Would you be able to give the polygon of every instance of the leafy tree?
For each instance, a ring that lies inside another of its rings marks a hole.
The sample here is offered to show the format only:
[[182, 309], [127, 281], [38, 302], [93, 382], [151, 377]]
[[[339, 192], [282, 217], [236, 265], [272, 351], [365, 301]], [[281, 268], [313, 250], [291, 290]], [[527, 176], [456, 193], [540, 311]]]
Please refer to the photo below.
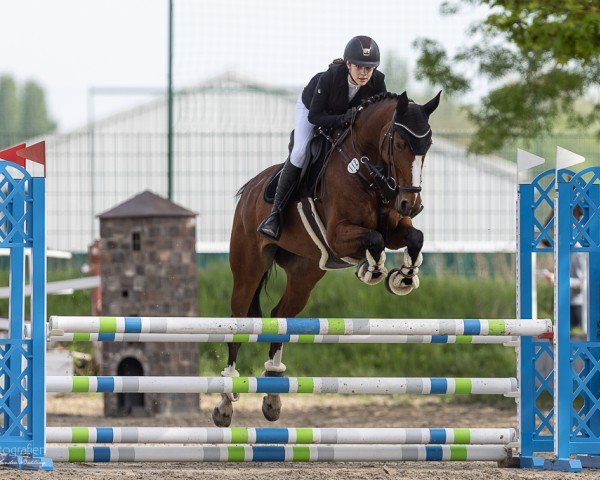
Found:
[[[382, 69], [386, 76], [385, 80], [388, 91], [399, 93], [407, 90], [408, 96], [418, 102], [424, 102], [429, 100], [436, 95], [439, 90], [434, 89], [431, 85], [417, 85], [409, 80], [412, 76], [407, 60], [391, 52], [386, 55], [382, 65]], [[457, 130], [463, 132], [472, 129], [472, 125], [458, 104], [451, 99], [446, 99], [436, 111], [435, 115], [431, 120], [431, 125], [437, 132], [441, 132], [451, 130]]]
[[34, 82], [28, 81], [24, 86], [21, 94], [20, 103], [21, 110], [20, 121], [20, 132], [23, 138], [28, 138], [51, 132], [56, 129], [56, 123], [49, 118], [46, 105], [45, 94], [42, 88]]
[[0, 148], [10, 146], [29, 138], [51, 132], [56, 129], [56, 124], [48, 115], [44, 91], [38, 84], [32, 81], [27, 82], [20, 89], [12, 77], [5, 75], [0, 78]]
[[490, 152], [498, 149], [507, 142], [521, 138], [530, 139], [553, 130], [565, 115], [573, 126], [595, 129], [600, 135], [600, 100], [589, 100], [589, 108], [583, 112], [575, 110], [575, 102], [600, 84], [600, 3], [596, 0], [460, 0], [459, 4], [445, 2], [441, 12], [450, 15], [457, 13], [464, 4], [490, 7], [488, 17], [471, 27], [472, 45], [466, 46], [451, 58], [440, 44], [432, 40], [423, 38], [416, 40], [414, 45], [422, 51], [417, 63], [416, 77], [440, 86], [450, 95], [469, 92], [470, 86], [469, 69], [490, 80], [492, 87], [478, 106], [470, 107], [469, 114], [477, 129], [469, 148], [475, 152]]
[[0, 148], [16, 143], [18, 137], [19, 123], [19, 104], [17, 94], [17, 88], [13, 79], [9, 76], [2, 76], [0, 79]]

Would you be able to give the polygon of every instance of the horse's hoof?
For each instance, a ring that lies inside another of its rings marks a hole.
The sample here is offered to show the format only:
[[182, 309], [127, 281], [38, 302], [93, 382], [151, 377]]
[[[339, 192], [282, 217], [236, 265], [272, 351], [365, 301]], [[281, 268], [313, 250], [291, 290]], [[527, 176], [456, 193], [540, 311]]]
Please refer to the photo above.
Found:
[[231, 424], [233, 413], [233, 407], [229, 399], [227, 394], [222, 394], [220, 403], [217, 405], [215, 407], [212, 414], [212, 419], [216, 426], [221, 427], [227, 427]]
[[218, 427], [229, 427], [231, 423], [232, 419], [232, 415], [233, 411], [229, 412], [221, 412], [217, 405], [213, 410], [212, 417], [214, 424]]
[[386, 278], [387, 271], [376, 269], [373, 271], [369, 271], [369, 262], [365, 259], [358, 264], [356, 268], [355, 274], [359, 280], [369, 285], [376, 285]]
[[280, 418], [281, 408], [281, 401], [279, 395], [268, 395], [263, 398], [262, 411], [264, 416], [267, 420], [272, 422], [276, 421]]
[[403, 296], [408, 294], [419, 287], [419, 279], [417, 275], [411, 278], [407, 278], [401, 273], [401, 269], [396, 268], [391, 270], [385, 282], [386, 290], [395, 295]]

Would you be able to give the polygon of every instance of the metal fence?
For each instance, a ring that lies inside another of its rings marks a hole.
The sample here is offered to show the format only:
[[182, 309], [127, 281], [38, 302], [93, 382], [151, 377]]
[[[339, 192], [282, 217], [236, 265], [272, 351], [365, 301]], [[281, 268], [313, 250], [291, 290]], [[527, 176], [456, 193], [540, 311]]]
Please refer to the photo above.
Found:
[[[93, 136], [94, 149], [89, 148], [92, 137], [87, 131], [77, 135], [49, 139], [48, 182], [48, 243], [52, 248], [83, 252], [89, 243], [98, 236], [98, 222], [96, 216], [146, 189], [165, 196], [167, 192], [165, 135], [161, 133], [127, 132], [96, 132]], [[443, 133], [436, 135], [436, 142], [428, 156], [423, 178], [425, 212], [415, 219], [415, 224], [426, 233], [426, 251], [445, 252], [505, 252], [515, 250], [515, 228], [516, 169], [513, 163], [504, 159], [502, 155], [488, 156], [467, 155], [463, 146], [468, 137], [462, 134]], [[277, 131], [217, 132], [190, 132], [175, 134], [175, 153], [174, 198], [175, 202], [198, 213], [198, 250], [202, 252], [227, 252], [231, 221], [235, 205], [235, 193], [247, 180], [269, 165], [281, 162], [286, 157], [289, 129]], [[572, 144], [588, 142], [587, 138], [564, 137]], [[515, 156], [511, 150], [506, 156]], [[585, 148], [572, 148], [580, 152]]]
[[[226, 252], [237, 189], [262, 169], [285, 159], [291, 126], [294, 95], [262, 91], [240, 85], [235, 90], [210, 87], [205, 91], [178, 96], [175, 147], [174, 201], [198, 213], [198, 251], [203, 252]], [[47, 175], [48, 247], [82, 253], [98, 235], [98, 215], [144, 190], [150, 190], [165, 197], [167, 193], [166, 142], [163, 113], [164, 102], [159, 100], [70, 133], [47, 137], [48, 159]], [[493, 156], [467, 155], [468, 133], [435, 132], [434, 144], [427, 157], [423, 180], [423, 199], [426, 209], [414, 222], [425, 232], [427, 252], [514, 252], [515, 231], [516, 167], [512, 161], [517, 150], [513, 145]], [[592, 137], [562, 135], [522, 145], [537, 153], [550, 155], [557, 144], [587, 156], [592, 162], [598, 162], [598, 141]]]
[[[303, 0], [174, 0], [174, 54], [173, 58], [174, 109], [174, 201], [198, 213], [198, 250], [226, 252], [237, 189], [262, 169], [285, 160], [296, 99], [303, 85], [317, 72], [324, 70], [332, 59], [341, 55], [346, 42], [356, 34], [370, 34], [377, 40], [383, 54], [381, 67], [389, 90], [400, 92], [405, 89], [417, 100], [429, 99], [431, 87], [414, 82], [412, 70], [417, 53], [411, 42], [419, 36], [432, 36], [451, 51], [465, 44], [469, 23], [483, 19], [481, 9], [471, 6], [453, 18], [443, 18], [438, 14], [442, 1], [401, 2], [389, 0], [367, 4], [360, 0]], [[128, 87], [124, 88], [90, 88], [88, 102], [89, 124], [77, 130], [46, 137], [48, 156], [48, 246], [81, 253], [98, 235], [98, 215], [146, 189], [167, 197], [167, 101], [158, 89]], [[595, 138], [578, 135], [564, 135], [506, 146], [502, 151], [486, 156], [468, 154], [469, 133], [456, 133], [467, 125], [464, 113], [446, 96], [431, 119], [435, 141], [426, 161], [423, 182], [424, 212], [414, 221], [426, 234], [426, 250], [440, 252], [513, 252], [515, 241], [516, 146], [552, 159], [557, 144], [599, 162], [599, 142]], [[113, 99], [101, 96], [125, 92], [123, 111], [105, 118]], [[0, 144], [7, 145], [20, 141], [22, 136], [0, 132]], [[165, 65], [165, 57], [158, 52], [152, 61], [155, 68]], [[131, 68], [136, 68], [137, 59], [132, 59]]]

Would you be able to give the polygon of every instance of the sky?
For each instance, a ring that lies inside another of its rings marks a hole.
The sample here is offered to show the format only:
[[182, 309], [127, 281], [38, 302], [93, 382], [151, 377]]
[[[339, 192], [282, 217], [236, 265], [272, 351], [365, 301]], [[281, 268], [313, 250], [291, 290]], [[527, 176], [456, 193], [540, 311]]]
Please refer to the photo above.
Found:
[[[439, 15], [440, 0], [174, 0], [174, 81], [177, 86], [190, 86], [230, 70], [270, 86], [301, 87], [317, 72], [324, 70], [332, 59], [340, 56], [347, 41], [354, 35], [366, 34], [376, 39], [383, 54], [391, 52], [409, 61], [409, 73], [417, 56], [411, 42], [418, 37], [438, 39], [451, 53], [468, 41], [467, 26], [483, 16], [484, 10], [471, 8], [451, 17]], [[0, 0], [0, 75], [10, 74], [19, 82], [34, 79], [46, 89], [50, 113], [63, 132], [85, 125], [92, 106], [97, 119], [146, 100], [146, 95], [89, 95], [90, 88], [165, 88], [167, 83], [168, 0]]]

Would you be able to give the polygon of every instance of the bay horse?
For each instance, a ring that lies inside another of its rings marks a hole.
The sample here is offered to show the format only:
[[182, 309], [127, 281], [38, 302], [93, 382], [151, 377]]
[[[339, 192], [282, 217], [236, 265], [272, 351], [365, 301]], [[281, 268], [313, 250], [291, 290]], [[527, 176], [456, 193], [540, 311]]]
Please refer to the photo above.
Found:
[[[421, 211], [421, 176], [425, 155], [431, 144], [432, 132], [427, 120], [439, 104], [441, 92], [424, 105], [411, 102], [405, 92], [400, 95], [390, 93], [380, 94], [364, 101], [356, 111], [351, 125], [333, 139], [333, 148], [325, 166], [319, 186], [310, 199], [324, 231], [324, 241], [319, 243], [305, 226], [307, 214], [303, 215], [296, 201], [289, 202], [283, 217], [283, 231], [279, 241], [269, 239], [257, 232], [258, 225], [269, 213], [272, 207], [263, 199], [268, 182], [282, 165], [272, 165], [247, 182], [238, 192], [239, 200], [235, 211], [230, 242], [230, 264], [233, 276], [231, 307], [232, 317], [262, 317], [259, 299], [260, 293], [268, 278], [271, 267], [277, 264], [285, 271], [287, 279], [285, 292], [271, 313], [271, 317], [294, 317], [304, 308], [315, 285], [326, 273], [324, 258], [326, 248], [345, 267], [356, 266], [356, 275], [362, 282], [372, 285], [386, 279], [386, 289], [397, 295], [405, 295], [419, 286], [418, 268], [422, 261], [423, 233], [412, 226], [412, 217]], [[229, 427], [233, 414], [232, 402], [239, 398], [238, 394], [223, 394], [220, 402], [213, 410], [213, 421], [218, 426]], [[265, 376], [282, 376], [286, 368], [281, 361], [282, 343], [271, 343], [269, 351], [269, 359], [265, 364]], [[264, 397], [262, 409], [265, 418], [273, 422], [280, 417], [281, 403], [279, 395], [269, 394]], [[406, 247], [403, 266], [388, 272], [385, 266], [385, 248], [395, 250]], [[239, 376], [235, 363], [241, 343], [228, 343], [228, 366], [222, 371], [221, 376]]]

